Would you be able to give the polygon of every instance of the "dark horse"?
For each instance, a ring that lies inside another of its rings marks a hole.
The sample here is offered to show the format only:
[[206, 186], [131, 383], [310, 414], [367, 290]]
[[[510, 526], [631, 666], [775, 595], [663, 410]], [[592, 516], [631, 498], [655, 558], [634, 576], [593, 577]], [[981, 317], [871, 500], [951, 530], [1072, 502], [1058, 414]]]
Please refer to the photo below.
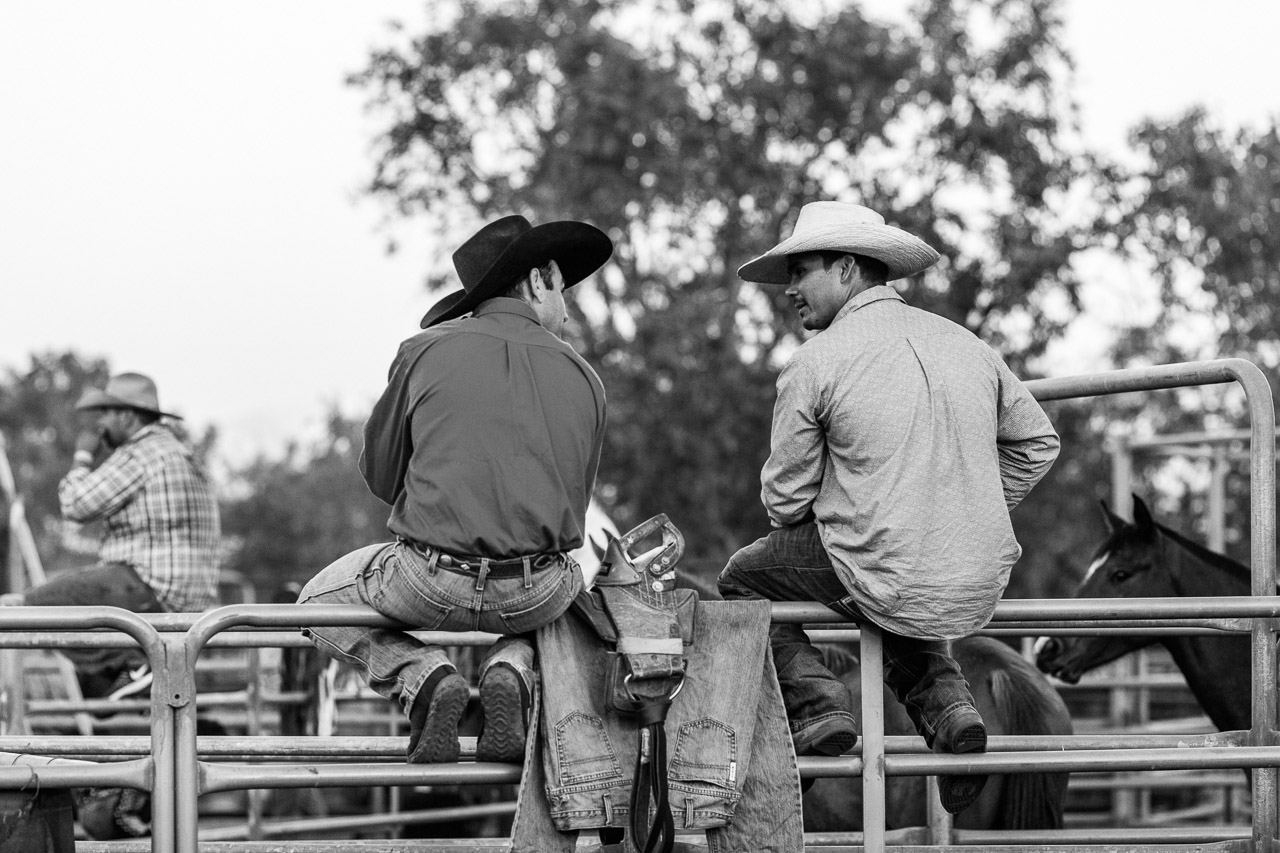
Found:
[[[1250, 570], [1242, 564], [1212, 551], [1155, 522], [1143, 501], [1134, 495], [1134, 523], [1128, 523], [1103, 506], [1109, 534], [1095, 553], [1076, 596], [1083, 598], [1113, 598], [1241, 596], [1251, 594]], [[1237, 731], [1251, 728], [1251, 673], [1249, 637], [1237, 634], [1143, 637], [1134, 636], [1060, 637], [1042, 638], [1038, 645], [1037, 665], [1043, 671], [1069, 683], [1077, 683], [1083, 673], [1158, 641], [1166, 647], [1185, 678], [1188, 686], [1215, 726], [1224, 731]]]
[[[1058, 694], [1035, 668], [1007, 645], [988, 637], [970, 637], [954, 642], [952, 651], [971, 687], [978, 708], [991, 735], [1068, 735], [1073, 732], [1067, 708]], [[1041, 829], [1062, 827], [1068, 773], [1021, 773], [991, 776], [978, 802], [955, 817], [954, 826], [959, 829]], [[804, 824], [807, 832], [861, 831], [862, 803], [861, 781], [856, 778], [818, 779], [804, 797]], [[892, 776], [887, 781], [886, 822], [889, 829], [926, 825], [924, 776]], [[827, 661], [854, 695], [856, 708], [861, 699], [860, 670], [856, 656], [840, 647], [826, 647]], [[915, 735], [915, 730], [898, 700], [885, 690], [885, 735]]]

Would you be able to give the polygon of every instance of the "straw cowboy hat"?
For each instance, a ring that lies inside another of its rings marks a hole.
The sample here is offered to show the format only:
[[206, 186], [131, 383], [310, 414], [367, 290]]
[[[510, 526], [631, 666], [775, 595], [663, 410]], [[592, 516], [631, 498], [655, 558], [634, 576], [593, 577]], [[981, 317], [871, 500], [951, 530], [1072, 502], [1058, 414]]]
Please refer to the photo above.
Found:
[[104, 389], [88, 389], [74, 407], [79, 410], [102, 408], [126, 408], [139, 410], [170, 418], [181, 419], [181, 416], [161, 410], [159, 406], [156, 386], [152, 379], [139, 373], [122, 373], [110, 379]]
[[871, 257], [887, 264], [889, 281], [914, 275], [934, 264], [940, 257], [936, 251], [920, 239], [899, 228], [886, 225], [884, 217], [864, 206], [841, 202], [823, 201], [806, 204], [802, 207], [792, 235], [765, 253], [740, 267], [737, 274], [744, 280], [772, 284], [789, 284], [787, 256], [814, 251], [839, 251]]
[[523, 216], [511, 215], [485, 225], [453, 254], [453, 262], [463, 287], [443, 297], [424, 316], [420, 325], [424, 329], [443, 321], [459, 317], [474, 310], [481, 302], [500, 293], [533, 268], [555, 259], [568, 289], [600, 268], [612, 254], [613, 244], [604, 232], [584, 222], [565, 220], [534, 226]]

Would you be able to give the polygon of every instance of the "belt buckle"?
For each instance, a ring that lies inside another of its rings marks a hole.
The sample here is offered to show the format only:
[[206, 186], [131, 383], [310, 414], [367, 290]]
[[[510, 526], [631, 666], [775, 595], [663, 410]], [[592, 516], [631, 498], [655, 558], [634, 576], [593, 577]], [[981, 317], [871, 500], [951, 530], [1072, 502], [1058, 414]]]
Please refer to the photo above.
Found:
[[442, 552], [440, 552], [440, 561], [444, 566], [453, 568], [464, 571], [471, 571], [472, 567], [469, 562], [459, 557]]

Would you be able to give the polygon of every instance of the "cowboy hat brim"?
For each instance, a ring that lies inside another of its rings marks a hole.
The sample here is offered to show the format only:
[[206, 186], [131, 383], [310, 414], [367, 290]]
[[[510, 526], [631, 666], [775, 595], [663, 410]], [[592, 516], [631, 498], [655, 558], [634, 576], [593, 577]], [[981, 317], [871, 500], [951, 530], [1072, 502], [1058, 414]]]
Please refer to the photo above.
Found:
[[833, 224], [790, 237], [765, 253], [738, 268], [738, 276], [744, 280], [769, 284], [788, 284], [790, 280], [787, 256], [815, 251], [837, 251], [867, 256], [885, 263], [888, 270], [887, 281], [913, 276], [933, 265], [941, 258], [937, 251], [914, 235], [893, 226], [870, 224]]
[[127, 408], [146, 412], [164, 417], [182, 420], [182, 416], [132, 401], [128, 401], [110, 394], [100, 389], [90, 389], [85, 391], [81, 398], [75, 405], [76, 410], [86, 410], [104, 408]]
[[422, 318], [420, 327], [424, 329], [441, 322], [462, 316], [472, 311], [482, 302], [498, 294], [531, 269], [552, 260], [556, 261], [563, 276], [566, 289], [575, 285], [599, 269], [612, 255], [613, 243], [603, 231], [587, 223], [567, 220], [535, 226], [517, 237], [502, 251], [489, 268], [470, 290], [461, 289], [450, 293], [438, 301]]

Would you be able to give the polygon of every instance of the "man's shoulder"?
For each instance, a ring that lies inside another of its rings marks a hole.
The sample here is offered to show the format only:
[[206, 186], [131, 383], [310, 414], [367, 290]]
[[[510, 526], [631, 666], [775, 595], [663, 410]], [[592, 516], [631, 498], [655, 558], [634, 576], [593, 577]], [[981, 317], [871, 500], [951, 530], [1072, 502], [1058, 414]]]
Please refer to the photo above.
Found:
[[399, 351], [403, 353], [419, 351], [429, 346], [433, 343], [457, 333], [469, 318], [459, 318], [436, 324], [409, 337], [401, 342]]
[[188, 443], [168, 424], [158, 423], [148, 426], [132, 440], [117, 449], [127, 459], [131, 459], [148, 470], [157, 467], [167, 467], [177, 461], [188, 463], [192, 460], [192, 450]]

